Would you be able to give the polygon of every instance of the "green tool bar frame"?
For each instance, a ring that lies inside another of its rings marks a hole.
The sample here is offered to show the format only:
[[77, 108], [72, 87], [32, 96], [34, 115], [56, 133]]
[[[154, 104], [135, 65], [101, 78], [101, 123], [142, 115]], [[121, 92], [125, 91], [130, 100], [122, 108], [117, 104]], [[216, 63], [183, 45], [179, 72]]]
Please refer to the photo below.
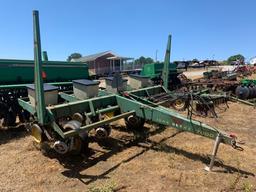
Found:
[[[227, 134], [215, 128], [209, 126], [201, 122], [189, 119], [171, 110], [161, 106], [155, 105], [144, 104], [141, 102], [120, 96], [116, 95], [109, 95], [107, 96], [100, 97], [87, 100], [78, 101], [57, 105], [51, 107], [47, 107], [47, 113], [49, 117], [50, 122], [49, 120], [48, 124], [52, 124], [56, 119], [67, 116], [71, 116], [75, 113], [85, 113], [89, 116], [98, 114], [102, 114], [115, 111], [120, 113], [117, 115], [126, 114], [131, 112], [137, 116], [149, 121], [163, 125], [173, 127], [180, 130], [186, 131], [209, 138], [214, 139], [220, 134], [221, 142], [231, 145], [235, 145], [235, 139]], [[64, 135], [65, 137], [74, 136], [76, 131], [76, 135], [82, 131], [88, 131], [87, 128], [95, 127], [97, 125], [102, 125], [107, 122], [100, 121], [90, 126], [86, 126], [80, 129], [73, 131], [71, 135], [70, 134], [66, 134], [60, 129], [63, 132], [59, 135]], [[30, 103], [20, 99], [19, 100], [20, 105], [31, 113], [35, 112], [35, 108], [31, 107]], [[108, 123], [117, 120], [113, 116], [113, 119], [108, 121]], [[119, 116], [117, 117], [123, 118], [127, 116], [125, 115], [123, 116]]]
[[134, 110], [136, 111], [136, 115], [147, 120], [167, 126], [170, 126], [180, 130], [186, 131], [212, 139], [216, 138], [218, 134], [220, 134], [222, 139], [222, 142], [233, 146], [235, 143], [235, 139], [226, 133], [223, 132], [215, 128], [209, 126], [201, 122], [190, 119], [188, 119], [177, 113], [169, 109], [165, 108], [161, 106], [157, 107], [152, 107], [150, 106], [137, 101], [128, 99], [121, 96], [116, 96], [118, 105], [120, 108], [122, 112], [126, 112]]
[[97, 128], [101, 126], [105, 125], [118, 120], [121, 119], [122, 119], [135, 114], [135, 111], [128, 111], [130, 112], [123, 113], [115, 116], [111, 118], [102, 120], [85, 126], [81, 127], [80, 128], [76, 130], [72, 130], [64, 133], [64, 137], [67, 138], [67, 137], [71, 137], [83, 132], [84, 130], [89, 131], [95, 128]]

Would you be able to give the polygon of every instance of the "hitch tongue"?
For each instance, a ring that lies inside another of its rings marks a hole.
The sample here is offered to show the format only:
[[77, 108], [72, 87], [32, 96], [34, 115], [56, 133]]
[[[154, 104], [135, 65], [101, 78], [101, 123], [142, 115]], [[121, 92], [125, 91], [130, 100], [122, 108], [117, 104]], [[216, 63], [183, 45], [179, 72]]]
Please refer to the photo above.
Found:
[[236, 135], [232, 134], [230, 134], [230, 137], [234, 138], [233, 139], [231, 143], [231, 146], [235, 149], [241, 151], [245, 150], [240, 146], [236, 144], [238, 144], [242, 145], [245, 144], [245, 141], [236, 141], [237, 138]]

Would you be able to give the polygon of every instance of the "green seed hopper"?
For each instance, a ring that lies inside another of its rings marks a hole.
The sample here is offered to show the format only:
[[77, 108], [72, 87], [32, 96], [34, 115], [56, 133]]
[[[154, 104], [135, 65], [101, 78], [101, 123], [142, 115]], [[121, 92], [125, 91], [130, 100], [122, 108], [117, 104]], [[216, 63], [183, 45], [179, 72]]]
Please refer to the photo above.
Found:
[[[87, 78], [89, 77], [88, 70], [88, 66], [85, 64], [75, 62], [55, 61], [43, 61], [42, 70], [45, 82], [63, 82], [73, 80], [71, 79]], [[0, 59], [0, 85], [9, 85], [10, 88], [13, 84], [32, 83], [34, 79], [34, 60], [16, 60], [4, 59]]]
[[[34, 25], [34, 42], [35, 64], [34, 68], [35, 72], [35, 95], [36, 103], [34, 107], [27, 98], [19, 99], [19, 103], [22, 108], [30, 113], [35, 117], [35, 121], [32, 123], [31, 130], [34, 137], [37, 142], [48, 142], [58, 153], [63, 154], [74, 152], [79, 153], [84, 151], [88, 145], [88, 132], [95, 129], [98, 134], [99, 138], [104, 138], [110, 134], [109, 124], [120, 119], [125, 119], [126, 124], [129, 128], [138, 129], [142, 127], [145, 121], [156, 123], [165, 126], [170, 126], [179, 130], [186, 131], [215, 140], [213, 155], [209, 166], [205, 170], [211, 170], [213, 166], [216, 154], [220, 143], [230, 145], [237, 149], [236, 141], [236, 137], [209, 126], [198, 121], [186, 118], [170, 109], [164, 107], [164, 100], [167, 104], [171, 99], [171, 95], [167, 92], [165, 87], [160, 86], [156, 86], [130, 91], [125, 91], [113, 94], [103, 91], [99, 91], [99, 96], [91, 98], [80, 100], [73, 95], [62, 93], [62, 98], [66, 99], [67, 102], [49, 106], [45, 105], [44, 87], [42, 77], [41, 47], [39, 25], [38, 11], [33, 11]], [[115, 83], [120, 84], [120, 81]]]

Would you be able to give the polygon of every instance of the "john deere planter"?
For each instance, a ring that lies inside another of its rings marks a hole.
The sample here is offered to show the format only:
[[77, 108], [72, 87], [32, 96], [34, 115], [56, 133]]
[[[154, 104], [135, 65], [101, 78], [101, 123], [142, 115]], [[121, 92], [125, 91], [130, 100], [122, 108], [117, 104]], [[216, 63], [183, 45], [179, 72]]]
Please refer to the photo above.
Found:
[[[64, 154], [72, 152], [79, 153], [84, 151], [88, 145], [88, 134], [92, 129], [96, 130], [99, 138], [106, 138], [110, 133], [109, 124], [120, 119], [125, 119], [127, 126], [135, 129], [143, 127], [145, 121], [155, 123], [161, 125], [175, 128], [179, 130], [186, 131], [215, 140], [213, 155], [209, 166], [205, 170], [211, 170], [213, 166], [216, 155], [220, 142], [231, 146], [237, 149], [236, 141], [236, 137], [200, 122], [187, 118], [168, 108], [164, 107], [168, 102], [172, 102], [173, 97], [163, 86], [153, 86], [130, 91], [127, 91], [127, 82], [120, 77], [117, 73], [109, 82], [107, 90], [99, 90], [97, 82], [85, 80], [74, 81], [74, 92], [69, 94], [63, 92], [58, 94], [67, 101], [63, 103], [54, 104], [54, 89], [48, 89], [43, 82], [42, 75], [41, 47], [39, 25], [38, 11], [33, 11], [34, 26], [34, 54], [35, 58], [34, 75], [34, 94], [32, 93], [30, 99], [24, 98], [18, 100], [21, 107], [36, 118], [31, 128], [36, 141], [40, 143], [47, 142], [60, 154]], [[170, 37], [168, 43], [170, 43]], [[168, 86], [166, 82], [165, 86]], [[33, 98], [35, 102], [32, 102]]]

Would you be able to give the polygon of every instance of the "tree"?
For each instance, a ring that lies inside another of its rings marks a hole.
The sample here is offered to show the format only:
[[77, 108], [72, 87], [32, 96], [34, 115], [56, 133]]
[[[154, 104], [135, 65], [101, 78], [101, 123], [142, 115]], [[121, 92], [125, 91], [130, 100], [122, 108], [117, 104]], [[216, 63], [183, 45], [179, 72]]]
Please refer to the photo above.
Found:
[[82, 57], [83, 56], [79, 53], [72, 53], [69, 57], [68, 55], [67, 61], [71, 61], [73, 59], [78, 59]]
[[226, 60], [222, 60], [224, 61], [219, 61], [219, 64], [222, 65], [228, 65], [228, 61]]
[[146, 59], [146, 63], [153, 63], [154, 61], [152, 58], [148, 57]]
[[146, 57], [142, 56], [137, 59], [135, 61], [136, 64], [144, 65], [145, 64], [153, 63], [155, 61], [153, 59], [149, 57], [145, 58]]
[[195, 58], [195, 59], [192, 60], [192, 63], [199, 63], [199, 60]]
[[227, 62], [229, 65], [235, 62], [237, 62], [239, 64], [243, 64], [245, 60], [245, 57], [243, 55], [239, 54], [231, 56], [227, 59]]

